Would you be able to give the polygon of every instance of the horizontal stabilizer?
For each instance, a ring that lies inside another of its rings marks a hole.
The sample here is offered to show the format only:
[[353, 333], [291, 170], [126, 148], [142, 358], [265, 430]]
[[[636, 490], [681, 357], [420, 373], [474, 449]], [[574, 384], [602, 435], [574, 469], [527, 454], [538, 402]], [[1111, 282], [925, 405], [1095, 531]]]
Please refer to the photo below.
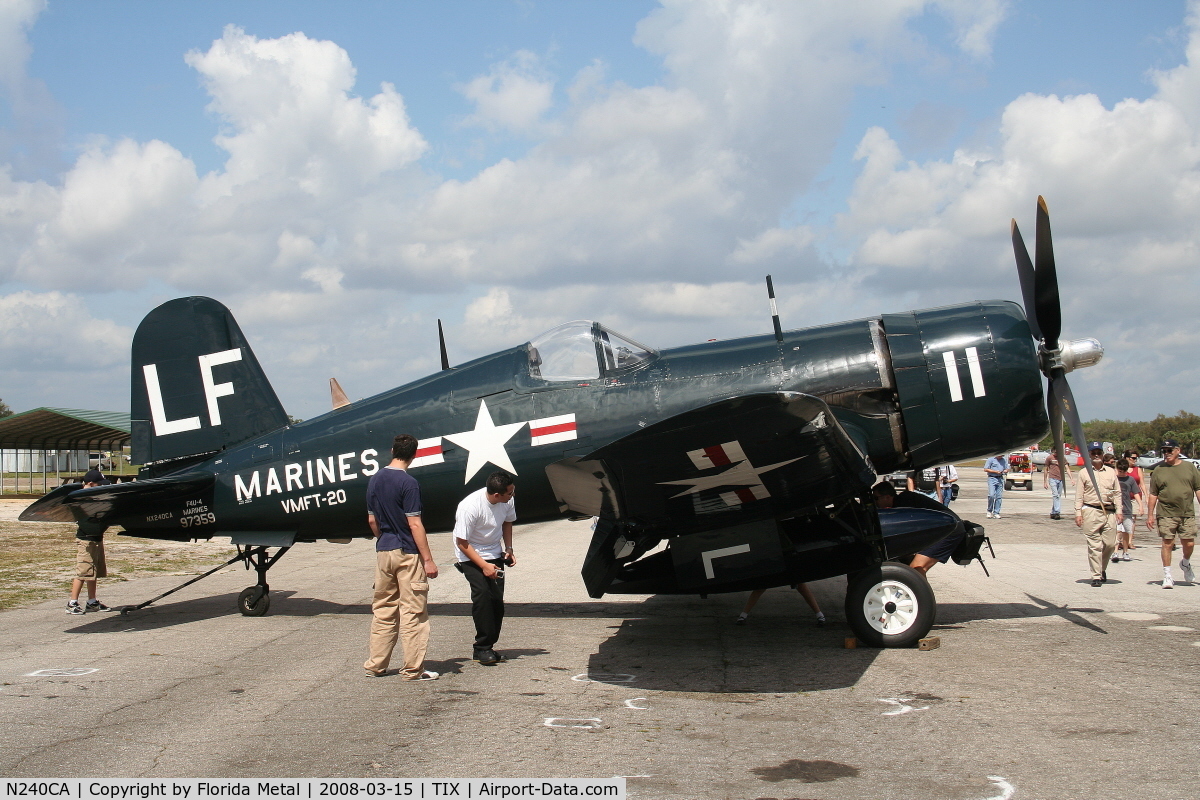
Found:
[[113, 525], [119, 524], [131, 529], [165, 521], [171, 527], [179, 528], [178, 518], [184, 513], [188, 501], [206, 506], [210, 504], [215, 477], [210, 474], [150, 479], [81, 489], [77, 483], [64, 486], [44, 496], [24, 510], [18, 518], [22, 521], [58, 522], [88, 521]]

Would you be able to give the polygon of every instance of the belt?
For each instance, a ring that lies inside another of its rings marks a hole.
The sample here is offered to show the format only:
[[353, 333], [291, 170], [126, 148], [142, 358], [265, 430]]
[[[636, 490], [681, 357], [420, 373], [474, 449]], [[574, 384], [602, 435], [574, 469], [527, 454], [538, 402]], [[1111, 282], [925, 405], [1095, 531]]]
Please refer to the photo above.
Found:
[[1087, 507], [1099, 510], [1103, 510], [1107, 512], [1112, 513], [1116, 511], [1115, 506], [1111, 507], [1104, 506], [1084, 503], [1083, 505]]

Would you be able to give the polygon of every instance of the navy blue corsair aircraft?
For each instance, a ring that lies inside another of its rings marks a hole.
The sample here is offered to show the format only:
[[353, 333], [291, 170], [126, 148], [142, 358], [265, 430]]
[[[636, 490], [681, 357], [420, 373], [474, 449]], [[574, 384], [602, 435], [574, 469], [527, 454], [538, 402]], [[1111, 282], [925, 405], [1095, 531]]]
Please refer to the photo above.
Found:
[[231, 313], [216, 300], [196, 296], [169, 301], [146, 315], [132, 343], [132, 458], [144, 466], [136, 482], [85, 489], [64, 486], [29, 506], [21, 520], [94, 521], [123, 527], [126, 535], [183, 541], [228, 535], [259, 579], [238, 598], [242, 614], [263, 615], [270, 604], [266, 572], [294, 543], [368, 537], [364, 495], [369, 477], [387, 463], [393, 434], [409, 432], [420, 440], [411, 472], [422, 484], [427, 529], [450, 530], [456, 504], [497, 466], [517, 476], [520, 520], [530, 522], [566, 517], [598, 517], [582, 572], [589, 593], [729, 593], [848, 574], [847, 619], [861, 640], [879, 646], [908, 646], [930, 631], [937, 605], [924, 576], [896, 561], [967, 525], [978, 541], [983, 530], [931, 500], [926, 508], [876, 509], [869, 489], [879, 474], [1001, 453], [1041, 439], [1052, 422], [1060, 443], [1062, 417], [1079, 427], [1064, 372], [1096, 362], [1103, 351], [1093, 339], [1058, 345], [1060, 317], [1047, 211], [1039, 197], [1036, 270], [1012, 224], [1026, 310], [1008, 301], [977, 302], [787, 331], [745, 338], [656, 351], [593, 322], [568, 322], [524, 344], [449, 369], [444, 350], [442, 372], [292, 425]]

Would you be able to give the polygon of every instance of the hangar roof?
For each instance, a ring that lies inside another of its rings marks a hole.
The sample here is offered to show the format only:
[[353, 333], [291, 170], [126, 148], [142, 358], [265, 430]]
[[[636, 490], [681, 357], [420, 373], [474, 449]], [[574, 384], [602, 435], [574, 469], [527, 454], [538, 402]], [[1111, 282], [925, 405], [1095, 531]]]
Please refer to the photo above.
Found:
[[131, 426], [129, 413], [43, 407], [0, 419], [0, 449], [117, 449], [129, 443]]

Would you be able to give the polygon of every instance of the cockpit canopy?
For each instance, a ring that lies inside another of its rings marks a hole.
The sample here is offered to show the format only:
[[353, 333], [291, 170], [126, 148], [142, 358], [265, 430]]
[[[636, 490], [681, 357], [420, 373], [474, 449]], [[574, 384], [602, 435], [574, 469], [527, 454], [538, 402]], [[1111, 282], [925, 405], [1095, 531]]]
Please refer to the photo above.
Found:
[[530, 376], [548, 381], [573, 381], [597, 379], [603, 375], [611, 375], [631, 371], [653, 360], [658, 355], [654, 350], [614, 332], [595, 322], [587, 321], [573, 321], [558, 326], [537, 337], [529, 343]]

